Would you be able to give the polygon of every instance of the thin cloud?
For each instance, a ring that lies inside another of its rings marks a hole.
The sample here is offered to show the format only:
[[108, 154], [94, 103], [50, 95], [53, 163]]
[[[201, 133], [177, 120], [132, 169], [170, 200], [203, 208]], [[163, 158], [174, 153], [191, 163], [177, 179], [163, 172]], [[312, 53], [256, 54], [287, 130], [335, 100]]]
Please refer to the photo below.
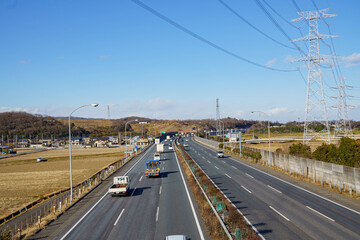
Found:
[[284, 107], [279, 107], [277, 108], [273, 108], [266, 111], [267, 114], [270, 115], [277, 115], [281, 113], [288, 112], [289, 110], [288, 108]]
[[101, 60], [104, 60], [109, 58], [109, 56], [99, 56], [100, 61]]
[[19, 64], [25, 65], [30, 63], [32, 61], [29, 59], [27, 60], [21, 60], [20, 59]]
[[273, 58], [275, 59], [272, 59], [265, 64], [265, 66], [269, 67], [273, 67], [275, 64], [277, 60], [277, 58]]
[[62, 59], [60, 60], [64, 59], [64, 56], [59, 56], [58, 59]]
[[360, 53], [353, 53], [352, 55], [344, 57], [342, 57], [343, 62], [345, 62], [345, 67], [349, 67], [357, 65], [360, 63]]

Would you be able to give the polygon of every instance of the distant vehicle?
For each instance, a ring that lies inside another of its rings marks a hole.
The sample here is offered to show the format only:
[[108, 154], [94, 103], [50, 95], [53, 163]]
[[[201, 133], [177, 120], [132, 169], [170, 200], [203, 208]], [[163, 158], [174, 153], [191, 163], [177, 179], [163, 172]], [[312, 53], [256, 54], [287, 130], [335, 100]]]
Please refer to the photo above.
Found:
[[189, 145], [185, 143], [184, 146], [184, 147], [188, 147]]
[[224, 156], [224, 155], [223, 151], [217, 151], [217, 157], [219, 158], [223, 158]]
[[14, 149], [9, 149], [8, 154], [16, 154], [18, 152]]
[[188, 142], [189, 140], [188, 139], [184, 140]]
[[155, 144], [159, 144], [160, 143], [160, 139], [159, 138], [155, 138]]
[[156, 177], [160, 176], [160, 161], [158, 160], [148, 160], [146, 163], [146, 167], [145, 176], [150, 177]]
[[187, 239], [185, 235], [168, 235], [170, 236], [166, 236], [165, 240], [185, 240]]
[[161, 158], [160, 153], [155, 153], [154, 156], [154, 160], [161, 160]]
[[164, 151], [164, 144], [157, 144], [156, 147], [156, 151], [159, 153], [163, 153]]
[[41, 162], [46, 161], [49, 159], [40, 157], [38, 159], [37, 157], [37, 162]]
[[128, 176], [118, 176], [113, 178], [113, 183], [109, 189], [108, 192], [111, 196], [126, 195], [130, 187], [130, 181]]
[[166, 135], [166, 139], [169, 140], [170, 138], [169, 134], [167, 137]]
[[169, 150], [173, 150], [173, 148], [170, 144], [169, 149]]

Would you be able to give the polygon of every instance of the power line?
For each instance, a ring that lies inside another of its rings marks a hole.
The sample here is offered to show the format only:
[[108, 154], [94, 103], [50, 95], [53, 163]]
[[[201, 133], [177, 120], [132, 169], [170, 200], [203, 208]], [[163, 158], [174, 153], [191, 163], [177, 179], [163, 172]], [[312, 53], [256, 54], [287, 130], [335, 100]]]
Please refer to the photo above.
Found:
[[214, 43], [195, 33], [181, 25], [175, 22], [169, 18], [162, 14], [158, 12], [149, 6], [142, 2], [138, 0], [132, 0], [133, 2], [144, 9], [163, 20], [182, 31], [195, 38], [220, 51], [221, 51], [231, 56], [248, 63], [259, 67], [275, 71], [286, 72], [293, 72], [298, 70], [281, 69], [269, 67], [255, 62], [240, 56]]
[[296, 49], [292, 47], [282, 43], [273, 38], [262, 31], [247, 20], [243, 17], [237, 12], [227, 4], [223, 1], [222, 0], [218, 0], [222, 5], [239, 18], [244, 22], [254, 29], [255, 30], [267, 38], [276, 43], [282, 46], [287, 48], [296, 50]]
[[294, 43], [290, 37], [279, 24], [276, 19], [272, 17], [272, 16], [262, 4], [259, 0], [254, 0], [255, 2], [259, 7], [265, 14], [269, 19], [278, 29], [295, 47], [298, 51], [299, 51], [304, 55], [306, 55], [302, 49], [296, 44]]

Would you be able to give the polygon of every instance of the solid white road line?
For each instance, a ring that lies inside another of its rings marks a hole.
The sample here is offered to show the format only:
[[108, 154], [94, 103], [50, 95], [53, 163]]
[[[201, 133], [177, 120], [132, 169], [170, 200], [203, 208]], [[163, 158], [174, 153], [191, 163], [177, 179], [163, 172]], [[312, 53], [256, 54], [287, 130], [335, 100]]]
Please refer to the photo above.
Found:
[[156, 223], [158, 221], [159, 211], [159, 206], [157, 207], [156, 218]]
[[162, 189], [162, 185], [161, 187], [160, 185], [159, 194], [161, 194]]
[[134, 193], [135, 193], [136, 189], [135, 187], [131, 195], [132, 197]]
[[115, 227], [117, 223], [123, 213], [125, 209], [122, 209], [122, 210], [119, 216], [114, 224]]
[[86, 217], [100, 202], [108, 193], [107, 192], [93, 205], [94, 206], [87, 211], [89, 212], [86, 212], [80, 220], [74, 224], [74, 226], [59, 240], [61, 240], [65, 239], [70, 232]]
[[175, 158], [176, 156], [177, 163], [181, 177], [182, 177], [183, 182], [187, 195], [195, 220], [198, 230], [200, 237], [201, 240], [205, 240], [200, 224], [196, 214], [195, 209], [191, 200], [191, 199], [188, 188], [187, 187], [183, 174], [181, 170], [181, 169], [177, 155], [174, 152]]
[[331, 221], [335, 222], [335, 220], [317, 211], [308, 206], [306, 206], [307, 208], [311, 210], [324, 217], [330, 220]]
[[142, 175], [139, 180], [139, 182], [142, 180], [143, 176], [144, 175]]
[[251, 194], [252, 192], [243, 186], [241, 184], [241, 187]]
[[283, 193], [282, 192], [276, 189], [269, 185], [267, 185], [268, 187], [275, 191], [279, 193]]
[[232, 177], [230, 176], [229, 176], [226, 172], [225, 174], [226, 176], [230, 178]]
[[234, 166], [230, 166], [233, 168], [237, 170], [238, 169]]
[[245, 173], [246, 175], [252, 178], [255, 178], [253, 176], [247, 173]]
[[[100, 201], [104, 199], [104, 197], [109, 193], [107, 192], [106, 192], [85, 214], [79, 219], [69, 231], [65, 233], [65, 235], [59, 240], [61, 240], [65, 239], [76, 226], [91, 212], [100, 202]], [[132, 169], [137, 165], [139, 161], [143, 159], [146, 155], [146, 153], [144, 153], [144, 154], [129, 170], [123, 175], [127, 175], [130, 171]], [[151, 146], [148, 150], [152, 148]]]
[[215, 167], [216, 169], [220, 169], [216, 166]]
[[288, 221], [290, 221], [290, 220], [278, 211], [274, 208], [271, 206], [269, 206], [269, 207], [281, 216]]

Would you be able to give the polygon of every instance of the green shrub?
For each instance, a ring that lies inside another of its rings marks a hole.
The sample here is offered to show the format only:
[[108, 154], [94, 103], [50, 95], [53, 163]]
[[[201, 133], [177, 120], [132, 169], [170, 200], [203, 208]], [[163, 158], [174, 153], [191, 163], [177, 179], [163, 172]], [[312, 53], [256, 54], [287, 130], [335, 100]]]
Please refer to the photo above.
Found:
[[293, 144], [289, 147], [289, 151], [290, 155], [294, 155], [295, 156], [307, 158], [311, 159], [312, 157], [311, 150], [310, 146], [302, 144], [303, 143], [299, 143], [297, 144]]
[[260, 160], [261, 160], [262, 157], [260, 152], [254, 151], [249, 149], [244, 148], [241, 152], [243, 156], [248, 157], [249, 157], [256, 160], [256, 162]]
[[223, 148], [223, 144], [221, 142], [219, 145], [220, 150], [221, 149]]

